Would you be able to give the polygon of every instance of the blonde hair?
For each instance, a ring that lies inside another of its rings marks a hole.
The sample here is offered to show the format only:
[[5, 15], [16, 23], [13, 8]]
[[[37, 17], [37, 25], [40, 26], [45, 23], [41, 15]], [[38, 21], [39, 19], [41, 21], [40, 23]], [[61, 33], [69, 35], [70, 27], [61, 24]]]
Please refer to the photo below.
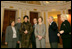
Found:
[[67, 15], [66, 14], [62, 14], [61, 17], [61, 19], [67, 20]]

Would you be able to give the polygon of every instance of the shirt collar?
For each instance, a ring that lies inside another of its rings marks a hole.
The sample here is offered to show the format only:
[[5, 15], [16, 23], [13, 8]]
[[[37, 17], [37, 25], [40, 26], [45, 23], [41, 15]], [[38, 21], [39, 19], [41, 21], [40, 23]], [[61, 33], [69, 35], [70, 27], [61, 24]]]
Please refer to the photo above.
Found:
[[38, 23], [34, 24], [37, 25], [37, 24]]
[[51, 25], [53, 21], [49, 24]]

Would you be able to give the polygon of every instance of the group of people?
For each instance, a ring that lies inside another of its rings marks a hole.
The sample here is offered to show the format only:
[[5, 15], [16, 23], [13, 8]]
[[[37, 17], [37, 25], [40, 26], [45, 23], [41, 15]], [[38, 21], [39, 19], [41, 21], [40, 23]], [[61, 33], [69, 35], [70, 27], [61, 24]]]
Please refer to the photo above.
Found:
[[[41, 23], [43, 22], [43, 18], [41, 17], [42, 16], [38, 17], [38, 21], [35, 17], [33, 20], [34, 25], [32, 26], [30, 22], [28, 20], [29, 18], [26, 14], [23, 18], [24, 22], [22, 23], [21, 24], [21, 19], [19, 18], [17, 19], [18, 23], [16, 25], [15, 22], [16, 21], [12, 20], [11, 19], [10, 24], [6, 29], [6, 33], [5, 44], [8, 45], [8, 48], [18, 48], [16, 47], [21, 48], [29, 48], [32, 43], [32, 48], [45, 48], [46, 44], [45, 41], [46, 37], [45, 39], [46, 35], [46, 28], [45, 24]], [[67, 20], [66, 16], [63, 14], [62, 16], [61, 14], [61, 19], [63, 22], [61, 26], [61, 28], [59, 32], [58, 29], [57, 24], [53, 21], [53, 17], [51, 15], [48, 19], [49, 27], [48, 32], [49, 30], [49, 36], [48, 34], [51, 48], [58, 48], [58, 37], [61, 36], [63, 40], [63, 48], [71, 48], [71, 28], [70, 24]]]

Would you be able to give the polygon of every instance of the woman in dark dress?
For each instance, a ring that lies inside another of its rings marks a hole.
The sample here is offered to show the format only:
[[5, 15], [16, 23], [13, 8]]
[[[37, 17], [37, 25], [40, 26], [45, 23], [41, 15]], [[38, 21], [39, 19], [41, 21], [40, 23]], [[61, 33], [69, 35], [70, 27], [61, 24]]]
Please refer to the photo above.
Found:
[[70, 23], [69, 23], [65, 14], [63, 14], [62, 16], [61, 14], [61, 19], [63, 22], [61, 25], [60, 32], [59, 33], [61, 36], [63, 43], [63, 48], [71, 48], [71, 28]]

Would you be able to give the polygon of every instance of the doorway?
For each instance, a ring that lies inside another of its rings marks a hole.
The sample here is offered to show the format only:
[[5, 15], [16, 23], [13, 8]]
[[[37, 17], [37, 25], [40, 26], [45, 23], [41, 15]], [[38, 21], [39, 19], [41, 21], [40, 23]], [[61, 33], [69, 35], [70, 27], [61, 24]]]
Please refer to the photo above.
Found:
[[15, 20], [16, 12], [15, 10], [9, 10], [5, 9], [4, 12], [4, 17], [3, 24], [2, 37], [2, 44], [5, 44], [5, 37], [7, 25], [8, 27], [10, 23], [10, 20]]
[[32, 25], [34, 25], [33, 20], [35, 18], [39, 19], [38, 18], [38, 12], [30, 12], [30, 21]]
[[[58, 31], [60, 31], [61, 24], [62, 24], [61, 18], [61, 14], [59, 14], [57, 15], [58, 19]], [[59, 40], [59, 42], [62, 46], [62, 39], [60, 35]]]

